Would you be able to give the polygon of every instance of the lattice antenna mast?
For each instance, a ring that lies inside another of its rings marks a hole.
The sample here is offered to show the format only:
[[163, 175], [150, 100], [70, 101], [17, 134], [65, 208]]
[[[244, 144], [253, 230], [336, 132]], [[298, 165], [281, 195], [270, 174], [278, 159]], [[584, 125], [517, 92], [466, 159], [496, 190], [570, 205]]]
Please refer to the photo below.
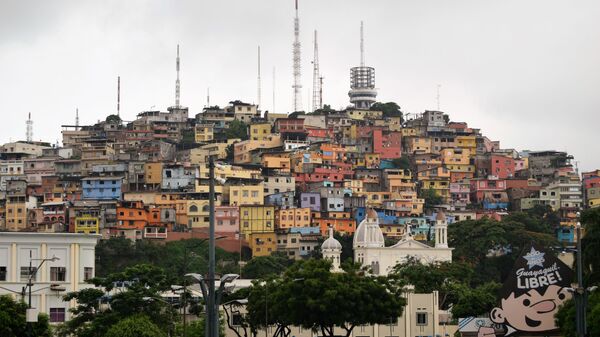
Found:
[[76, 108], [76, 115], [75, 122], [76, 130], [80, 129], [79, 128], [79, 119], [78, 108]]
[[314, 32], [314, 45], [313, 68], [313, 84], [312, 107], [312, 111], [323, 108], [320, 105], [322, 101], [321, 96], [321, 90], [320, 85], [321, 81], [320, 76], [319, 61], [318, 54], [318, 50], [317, 29]]
[[361, 21], [360, 34], [360, 56], [361, 54], [360, 66], [363, 67], [365, 66], [365, 62], [364, 43], [364, 34], [363, 21]]
[[257, 68], [257, 104], [260, 109], [261, 103], [261, 69], [260, 50], [260, 46], [258, 46]]
[[302, 99], [301, 94], [302, 90], [301, 79], [301, 45], [299, 37], [300, 30], [299, 26], [298, 7], [298, 0], [295, 0], [295, 8], [294, 31], [293, 56], [293, 69], [294, 85], [293, 83], [294, 94], [293, 105], [294, 111], [302, 111]]
[[437, 86], [437, 98], [436, 96], [437, 104], [437, 111], [440, 111], [440, 90], [441, 86], [439, 83]]
[[26, 140], [27, 142], [31, 142], [33, 138], [33, 121], [31, 118], [31, 114], [30, 111], [28, 115], [28, 119], [26, 122]]
[[117, 116], [121, 117], [120, 116], [120, 76], [118, 76], [117, 91]]
[[176, 78], [175, 99], [175, 105], [178, 109], [180, 106], [180, 60], [179, 49], [179, 45], [177, 45], [176, 69]]
[[211, 108], [210, 107], [210, 87], [208, 87], [207, 90], [207, 107]]

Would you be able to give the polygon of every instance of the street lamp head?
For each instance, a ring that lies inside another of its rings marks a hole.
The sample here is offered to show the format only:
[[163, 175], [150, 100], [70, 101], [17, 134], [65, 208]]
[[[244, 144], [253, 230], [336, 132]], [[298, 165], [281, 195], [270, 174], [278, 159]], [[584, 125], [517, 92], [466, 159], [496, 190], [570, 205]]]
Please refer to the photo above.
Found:
[[221, 283], [230, 283], [239, 278], [239, 275], [237, 274], [226, 274], [221, 277]]
[[184, 275], [186, 276], [184, 277], [190, 277], [194, 279], [198, 282], [203, 282], [204, 279], [203, 276], [197, 273], [189, 273]]
[[61, 258], [54, 256], [50, 259], [48, 260], [54, 262], [55, 262], [59, 260], [61, 260], [59, 259]]

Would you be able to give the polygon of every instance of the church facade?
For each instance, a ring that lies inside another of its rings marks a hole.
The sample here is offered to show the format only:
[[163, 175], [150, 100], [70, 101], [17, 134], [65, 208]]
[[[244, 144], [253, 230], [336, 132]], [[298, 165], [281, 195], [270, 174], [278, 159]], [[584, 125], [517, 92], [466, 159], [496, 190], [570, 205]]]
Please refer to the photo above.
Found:
[[452, 258], [452, 248], [449, 248], [447, 242], [447, 223], [445, 215], [442, 211], [438, 212], [436, 219], [435, 230], [435, 246], [430, 246], [413, 239], [408, 228], [403, 239], [394, 245], [387, 247], [385, 245], [383, 233], [379, 225], [379, 220], [377, 214], [374, 210], [369, 209], [365, 218], [359, 225], [356, 230], [353, 241], [354, 257], [354, 261], [359, 263], [364, 267], [370, 267], [374, 275], [387, 275], [393, 268], [396, 264], [405, 262], [412, 257], [425, 264], [429, 264], [443, 262], [451, 262]]

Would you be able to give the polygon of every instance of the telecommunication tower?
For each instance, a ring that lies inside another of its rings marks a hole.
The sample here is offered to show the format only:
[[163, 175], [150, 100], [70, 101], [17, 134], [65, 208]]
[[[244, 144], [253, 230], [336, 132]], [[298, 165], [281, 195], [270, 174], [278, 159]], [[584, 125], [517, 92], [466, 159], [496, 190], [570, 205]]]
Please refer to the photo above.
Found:
[[259, 109], [261, 105], [261, 69], [260, 50], [260, 46], [258, 46], [257, 68], [257, 105]]
[[26, 141], [28, 142], [32, 142], [33, 136], [33, 121], [31, 118], [31, 113], [28, 114], [28, 119], [26, 122]]
[[321, 80], [319, 65], [318, 52], [317, 29], [314, 32], [314, 45], [313, 68], [313, 83], [312, 106], [312, 111], [322, 108], [321, 103], [322, 102], [321, 95], [322, 92], [320, 87], [322, 78]]
[[355, 108], [362, 109], [369, 109], [376, 101], [377, 91], [375, 88], [375, 71], [373, 67], [365, 66], [364, 35], [363, 23], [361, 20], [360, 35], [360, 66], [351, 68], [350, 73], [350, 83], [351, 89], [348, 94], [351, 102]]
[[176, 78], [175, 99], [175, 106], [176, 108], [180, 108], [180, 80], [179, 76], [180, 72], [180, 62], [179, 49], [179, 45], [177, 45], [176, 69], [176, 74], [177, 74]]
[[292, 87], [294, 92], [293, 103], [293, 111], [302, 111], [302, 97], [301, 93], [302, 89], [301, 78], [301, 45], [299, 37], [300, 30], [299, 26], [298, 7], [298, 0], [295, 0], [295, 7], [294, 30], [293, 57], [293, 72], [294, 82]]

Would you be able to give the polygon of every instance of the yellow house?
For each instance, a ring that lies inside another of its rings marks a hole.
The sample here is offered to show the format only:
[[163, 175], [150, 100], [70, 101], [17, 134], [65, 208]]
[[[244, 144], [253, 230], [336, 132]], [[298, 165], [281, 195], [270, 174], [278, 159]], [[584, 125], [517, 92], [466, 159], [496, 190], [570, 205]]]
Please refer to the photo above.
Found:
[[413, 128], [402, 128], [401, 131], [402, 137], [414, 137], [418, 135], [417, 129]]
[[283, 145], [283, 142], [279, 134], [270, 134], [266, 139], [260, 140], [253, 140], [251, 139], [239, 142], [234, 144], [234, 163], [240, 164], [247, 163], [251, 163], [254, 158], [252, 152], [253, 151], [259, 149], [269, 149], [279, 147]]
[[186, 204], [187, 212], [188, 224], [188, 228], [209, 228], [209, 200], [187, 200], [187, 206]]
[[276, 238], [276, 234], [273, 232], [267, 232], [263, 233], [252, 233], [247, 236], [249, 245], [252, 251], [252, 257], [262, 256], [266, 256], [270, 255], [277, 250]]
[[449, 195], [450, 171], [445, 167], [436, 167], [421, 171], [418, 174], [418, 179], [421, 183], [421, 190], [433, 189], [439, 196], [443, 197], [444, 201], [448, 201]]
[[[200, 146], [202, 147], [195, 148], [190, 150], [190, 163], [198, 165], [207, 163], [210, 156], [219, 159], [224, 159], [228, 156], [226, 150], [229, 145], [233, 143], [229, 140], [225, 143], [211, 143]], [[232, 141], [239, 140], [240, 139], [235, 139]]]
[[163, 164], [158, 162], [154, 163], [145, 163], [144, 166], [145, 182], [148, 184], [156, 184], [160, 185], [162, 182], [162, 174]]
[[384, 176], [387, 183], [388, 191], [397, 193], [403, 191], [415, 191], [415, 184], [412, 180], [412, 174], [410, 170], [406, 169], [386, 169], [384, 172]]
[[254, 123], [250, 125], [250, 133], [249, 138], [252, 140], [259, 141], [266, 140], [271, 133], [272, 125], [269, 123]]
[[98, 217], [87, 215], [82, 216], [75, 218], [75, 227], [74, 229], [75, 233], [94, 234], [99, 233], [99, 223], [100, 221]]
[[278, 211], [277, 217], [278, 221], [277, 224], [277, 228], [284, 229], [296, 227], [310, 227], [312, 222], [311, 209], [309, 208], [293, 208], [291, 209], [282, 209]]
[[347, 116], [352, 119], [357, 120], [364, 120], [365, 118], [374, 119], [381, 119], [383, 115], [382, 111], [371, 110], [361, 109], [351, 109], [346, 112]]
[[257, 205], [245, 205], [240, 207], [239, 216], [240, 230], [244, 235], [256, 233], [270, 233], [275, 231], [275, 206]]
[[263, 154], [261, 164], [263, 168], [280, 170], [283, 172], [290, 172], [291, 163], [288, 153], [282, 154]]
[[17, 197], [8, 197], [6, 203], [6, 227], [11, 231], [17, 231], [23, 229], [27, 227], [27, 212], [26, 205], [25, 196], [19, 196]]
[[375, 191], [373, 192], [365, 192], [355, 194], [360, 197], [361, 196], [365, 196], [365, 202], [367, 207], [382, 207], [384, 202], [390, 200], [397, 195], [387, 191]]
[[461, 148], [465, 149], [469, 149], [470, 151], [469, 155], [473, 157], [476, 153], [477, 144], [476, 143], [476, 136], [472, 136], [463, 135], [455, 137], [455, 146]]
[[354, 193], [358, 193], [363, 192], [363, 180], [355, 179], [349, 179], [344, 181], [344, 187], [351, 190], [353, 194]]
[[214, 128], [213, 124], [197, 124], [194, 129], [195, 133], [195, 142], [198, 143], [206, 142], [211, 141], [214, 139]]
[[264, 184], [260, 183], [257, 185], [233, 185], [229, 186], [229, 205], [233, 206], [246, 205], [262, 205], [264, 202]]
[[432, 147], [432, 142], [431, 138], [425, 137], [409, 137], [407, 143], [407, 149], [408, 153], [425, 154], [431, 153]]

